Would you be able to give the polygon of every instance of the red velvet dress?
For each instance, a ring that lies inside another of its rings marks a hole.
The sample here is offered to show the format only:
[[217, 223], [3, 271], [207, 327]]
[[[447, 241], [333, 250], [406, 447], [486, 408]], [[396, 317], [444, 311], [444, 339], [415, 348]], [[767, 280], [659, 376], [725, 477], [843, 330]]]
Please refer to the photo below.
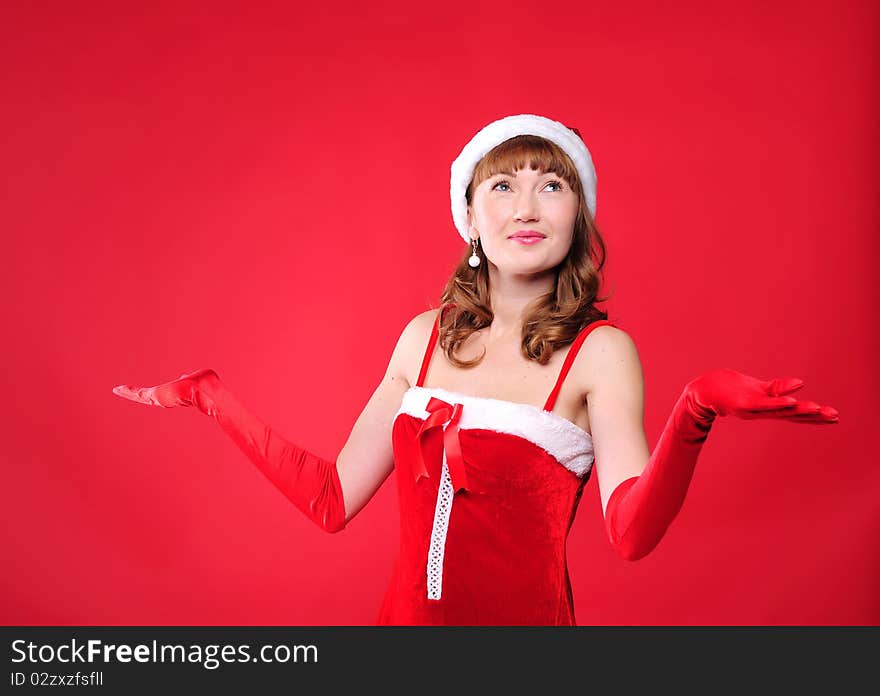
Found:
[[612, 322], [603, 319], [583, 328], [568, 352], [558, 379], [543, 409], [527, 404], [473, 396], [422, 386], [439, 333], [436, 321], [423, 361], [417, 384], [406, 391], [392, 428], [400, 514], [400, 545], [391, 580], [380, 609], [377, 625], [576, 625], [566, 557], [566, 540], [593, 463], [592, 440], [584, 430], [552, 411], [559, 389], [584, 339], [595, 327]]

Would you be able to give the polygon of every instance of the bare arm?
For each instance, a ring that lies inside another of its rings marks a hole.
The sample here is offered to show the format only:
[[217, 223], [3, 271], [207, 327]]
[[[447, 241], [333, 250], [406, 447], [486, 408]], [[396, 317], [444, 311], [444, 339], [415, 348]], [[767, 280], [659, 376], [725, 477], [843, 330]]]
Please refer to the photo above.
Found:
[[408, 386], [407, 369], [414, 356], [418, 354], [432, 311], [417, 316], [405, 327], [398, 340], [384, 377], [357, 420], [346, 444], [335, 461], [321, 458], [277, 432], [243, 404], [211, 368], [206, 368], [154, 387], [134, 387], [119, 385], [113, 389], [115, 394], [139, 403], [165, 407], [192, 406], [212, 417], [266, 477], [307, 516], [320, 527], [330, 533], [338, 532], [361, 510], [392, 471], [394, 463], [391, 434], [393, 419]]
[[356, 421], [347, 441], [340, 452], [336, 461], [345, 503], [346, 521], [352, 519], [368, 502], [394, 469], [394, 460], [391, 435], [394, 417], [399, 408], [404, 394], [410, 386], [407, 377], [408, 366], [419, 356], [423, 346], [426, 322], [430, 327], [431, 315], [437, 312], [432, 309], [413, 318], [402, 331], [387, 367], [386, 373]]
[[645, 469], [651, 454], [645, 434], [645, 380], [636, 346], [629, 334], [613, 326], [599, 326], [590, 336], [590, 354], [592, 377], [591, 388], [587, 398], [600, 498], [604, 515], [611, 493], [624, 480], [640, 475]]
[[222, 385], [207, 392], [219, 405], [217, 419], [221, 425], [275, 485], [309, 517], [328, 532], [340, 531], [366, 505], [394, 469], [391, 431], [394, 417], [409, 386], [406, 376], [407, 367], [416, 348], [423, 321], [421, 314], [406, 325], [398, 339], [384, 376], [356, 421], [344, 446], [335, 460], [325, 460], [275, 433], [246, 410]]
[[626, 333], [616, 328], [598, 327], [594, 333], [602, 332], [593, 346], [595, 370], [589, 402], [594, 448], [605, 523], [610, 543], [625, 560], [639, 560], [655, 548], [682, 506], [702, 447], [717, 417], [732, 414], [744, 419], [771, 418], [818, 424], [837, 422], [837, 410], [811, 401], [803, 401], [784, 395], [803, 387], [803, 381], [795, 378], [758, 379], [729, 368], [708, 371], [687, 383], [672, 408], [656, 445], [649, 455], [642, 425], [644, 402], [643, 377], [634, 344]]
[[594, 450], [595, 462], [603, 516], [612, 492], [623, 480], [640, 475], [646, 467], [650, 453], [644, 429], [645, 392], [643, 370], [635, 344], [627, 332], [612, 326], [603, 326], [595, 329], [590, 336], [590, 353], [591, 386], [588, 396], [589, 417]]

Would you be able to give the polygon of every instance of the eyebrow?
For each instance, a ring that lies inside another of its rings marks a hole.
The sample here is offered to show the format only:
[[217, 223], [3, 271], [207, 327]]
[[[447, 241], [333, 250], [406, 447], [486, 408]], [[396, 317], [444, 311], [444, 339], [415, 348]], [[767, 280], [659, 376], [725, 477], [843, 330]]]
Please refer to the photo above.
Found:
[[[512, 172], [506, 171], [499, 171], [490, 176], [506, 175], [516, 178], [516, 174]], [[540, 175], [548, 175], [559, 176], [559, 175], [551, 171], [549, 171], [540, 173]]]

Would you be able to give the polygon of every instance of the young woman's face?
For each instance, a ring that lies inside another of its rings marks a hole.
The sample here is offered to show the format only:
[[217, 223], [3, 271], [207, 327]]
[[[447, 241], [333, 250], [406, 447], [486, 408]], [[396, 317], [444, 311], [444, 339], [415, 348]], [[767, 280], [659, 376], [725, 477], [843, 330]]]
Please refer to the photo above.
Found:
[[[487, 178], [476, 188], [471, 205], [468, 209], [468, 221], [471, 238], [479, 238], [485, 256], [501, 270], [518, 274], [538, 273], [557, 266], [565, 257], [570, 249], [574, 225], [578, 210], [578, 195], [563, 178], [556, 174], [537, 171], [527, 168], [511, 173], [500, 173]], [[530, 230], [537, 235], [532, 240], [517, 241], [514, 234]]]

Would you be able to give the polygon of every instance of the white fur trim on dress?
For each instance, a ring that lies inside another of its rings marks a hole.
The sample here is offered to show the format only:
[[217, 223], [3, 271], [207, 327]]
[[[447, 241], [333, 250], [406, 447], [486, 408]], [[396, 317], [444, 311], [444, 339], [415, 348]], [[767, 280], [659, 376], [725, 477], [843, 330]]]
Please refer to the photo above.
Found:
[[594, 219], [596, 212], [596, 173], [591, 155], [583, 140], [573, 131], [560, 122], [542, 116], [530, 114], [520, 114], [505, 117], [488, 124], [475, 134], [451, 165], [450, 191], [452, 215], [456, 227], [466, 244], [471, 242], [467, 226], [467, 211], [466, 190], [471, 181], [475, 167], [484, 156], [497, 145], [515, 136], [525, 134], [536, 135], [552, 141], [565, 151], [573, 161], [581, 181], [587, 206]]
[[552, 412], [532, 405], [496, 399], [466, 395], [438, 388], [412, 387], [404, 393], [401, 406], [396, 415], [406, 413], [420, 419], [425, 419], [430, 415], [425, 407], [432, 396], [451, 404], [462, 403], [462, 409], [458, 429], [483, 429], [518, 436], [542, 448], [578, 477], [582, 477], [589, 471], [594, 459], [592, 441], [590, 435], [567, 419]]

